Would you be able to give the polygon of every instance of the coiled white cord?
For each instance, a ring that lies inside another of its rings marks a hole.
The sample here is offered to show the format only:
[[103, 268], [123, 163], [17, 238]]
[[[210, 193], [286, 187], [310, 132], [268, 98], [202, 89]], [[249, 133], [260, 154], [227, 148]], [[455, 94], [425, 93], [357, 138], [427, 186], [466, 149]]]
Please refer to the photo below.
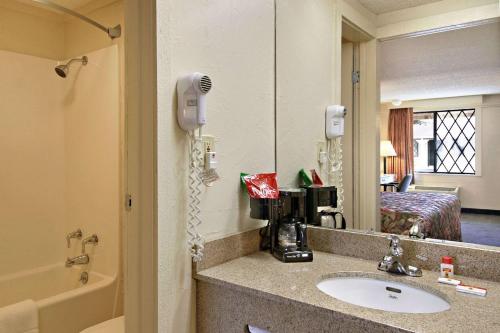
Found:
[[188, 187], [189, 195], [189, 205], [187, 231], [188, 235], [188, 244], [191, 256], [194, 262], [199, 262], [203, 259], [204, 244], [204, 240], [198, 231], [198, 228], [202, 222], [201, 218], [200, 199], [202, 182], [200, 174], [201, 173], [202, 151], [200, 147], [202, 143], [201, 126], [198, 135], [195, 134], [195, 130], [188, 133], [189, 137], [190, 152], [189, 175]]
[[344, 189], [343, 186], [343, 164], [342, 137], [339, 136], [333, 139], [328, 140], [327, 144], [329, 167], [328, 169], [329, 181], [331, 183], [337, 187], [337, 211], [343, 214]]

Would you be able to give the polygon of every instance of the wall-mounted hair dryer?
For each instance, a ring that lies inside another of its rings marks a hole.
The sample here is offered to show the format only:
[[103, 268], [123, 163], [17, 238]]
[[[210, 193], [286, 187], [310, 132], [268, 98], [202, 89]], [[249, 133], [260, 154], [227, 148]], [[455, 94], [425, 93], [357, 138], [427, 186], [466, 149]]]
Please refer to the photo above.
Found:
[[333, 139], [340, 136], [344, 136], [344, 121], [346, 110], [344, 106], [338, 105], [331, 105], [327, 107], [325, 115], [325, 131], [327, 139]]
[[342, 138], [344, 135], [344, 125], [346, 113], [346, 108], [341, 105], [331, 105], [326, 107], [325, 118], [325, 135], [327, 139], [327, 154], [329, 163], [328, 172], [328, 177], [332, 185], [334, 185], [337, 189], [337, 204], [336, 211], [343, 213], [344, 190], [343, 185], [343, 168], [342, 164], [343, 160], [342, 151]]
[[198, 231], [198, 228], [202, 222], [200, 213], [201, 191], [202, 182], [204, 177], [201, 170], [204, 150], [201, 146], [203, 145], [202, 140], [201, 127], [206, 124], [206, 95], [211, 89], [213, 85], [209, 76], [197, 72], [178, 78], [177, 85], [178, 108], [177, 115], [179, 126], [186, 131], [190, 139], [189, 149], [190, 153], [189, 174], [188, 180], [189, 196], [189, 208], [187, 225], [188, 241], [189, 250], [194, 262], [198, 262], [202, 260], [203, 256], [204, 242], [203, 238]]
[[203, 126], [206, 122], [206, 94], [211, 90], [212, 82], [208, 76], [201, 73], [196, 72], [180, 78], [177, 82], [178, 108], [178, 122], [181, 128], [186, 131], [190, 131]]

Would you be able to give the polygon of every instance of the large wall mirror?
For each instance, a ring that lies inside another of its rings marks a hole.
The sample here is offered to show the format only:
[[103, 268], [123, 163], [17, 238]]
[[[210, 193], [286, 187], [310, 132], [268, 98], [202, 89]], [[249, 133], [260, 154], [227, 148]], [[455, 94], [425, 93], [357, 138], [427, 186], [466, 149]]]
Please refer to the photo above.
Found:
[[[280, 183], [289, 186], [300, 185], [299, 170], [315, 169], [325, 182], [336, 185], [337, 171], [330, 162], [322, 163], [319, 154], [328, 145], [340, 144], [342, 148], [342, 170], [341, 207], [349, 229], [407, 235], [432, 241], [452, 241], [500, 247], [500, 204], [496, 193], [500, 180], [495, 171], [500, 139], [497, 129], [500, 120], [500, 22], [419, 36], [377, 39], [376, 30], [344, 4], [336, 6], [329, 0], [302, 1], [276, 0], [276, 147], [277, 167]], [[333, 103], [346, 106], [345, 135], [337, 142], [325, 143], [325, 108]]]

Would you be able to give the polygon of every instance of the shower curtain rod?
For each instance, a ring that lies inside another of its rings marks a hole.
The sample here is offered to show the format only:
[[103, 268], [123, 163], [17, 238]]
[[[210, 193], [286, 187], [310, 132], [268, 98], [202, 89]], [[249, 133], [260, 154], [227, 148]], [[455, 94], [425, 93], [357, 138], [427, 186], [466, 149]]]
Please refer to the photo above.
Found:
[[113, 39], [121, 36], [121, 26], [118, 24], [117, 26], [108, 28], [93, 20], [85, 16], [78, 13], [48, 0], [31, 0], [33, 1], [47, 6], [78, 18], [100, 29], [107, 33], [110, 38]]

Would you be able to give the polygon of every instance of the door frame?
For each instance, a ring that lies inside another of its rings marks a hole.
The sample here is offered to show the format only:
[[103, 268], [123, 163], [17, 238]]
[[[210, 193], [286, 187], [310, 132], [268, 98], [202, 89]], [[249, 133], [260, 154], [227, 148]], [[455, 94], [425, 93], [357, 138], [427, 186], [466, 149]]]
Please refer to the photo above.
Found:
[[354, 121], [354, 125], [359, 136], [355, 137], [354, 144], [355, 148], [354, 163], [359, 170], [354, 170], [353, 177], [354, 186], [353, 207], [354, 225], [363, 230], [371, 230], [380, 231], [380, 204], [379, 181], [380, 167], [379, 158], [379, 110], [380, 106], [379, 99], [379, 85], [377, 79], [377, 64], [378, 42], [374, 34], [362, 29], [355, 21], [363, 23], [348, 10], [342, 8], [337, 10], [335, 26], [336, 36], [336, 48], [334, 53], [335, 69], [333, 76], [339, 84], [335, 85], [334, 98], [339, 104], [341, 100], [342, 32], [342, 26], [345, 22], [359, 37], [359, 69], [360, 73], [358, 114]]
[[157, 134], [156, 130], [157, 96], [156, 84], [157, 80], [156, 65], [156, 0], [125, 0], [125, 109], [125, 192], [123, 196], [126, 201], [124, 217], [123, 244], [124, 279], [125, 319], [126, 332], [156, 333], [158, 329], [157, 246], [157, 195], [156, 186], [157, 180], [156, 157]]

